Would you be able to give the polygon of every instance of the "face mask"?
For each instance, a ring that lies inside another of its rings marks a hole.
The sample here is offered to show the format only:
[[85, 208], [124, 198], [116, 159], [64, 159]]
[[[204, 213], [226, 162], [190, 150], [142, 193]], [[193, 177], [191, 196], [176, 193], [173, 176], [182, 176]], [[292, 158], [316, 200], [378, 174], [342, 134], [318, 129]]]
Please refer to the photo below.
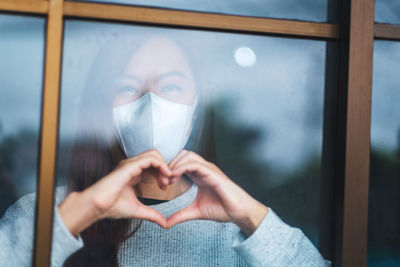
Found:
[[151, 92], [148, 92], [136, 101], [113, 109], [114, 121], [118, 132], [119, 142], [123, 148], [128, 158], [136, 155], [150, 149], [157, 149], [168, 163], [183, 149], [188, 139], [194, 111], [197, 101], [197, 97], [194, 106], [175, 103], [164, 99]]

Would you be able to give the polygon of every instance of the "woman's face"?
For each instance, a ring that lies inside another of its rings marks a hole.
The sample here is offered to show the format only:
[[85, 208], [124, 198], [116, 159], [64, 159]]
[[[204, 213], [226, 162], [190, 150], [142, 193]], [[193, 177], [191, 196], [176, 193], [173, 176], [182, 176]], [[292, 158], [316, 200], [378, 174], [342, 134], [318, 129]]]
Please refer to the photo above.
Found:
[[117, 92], [114, 102], [114, 107], [116, 107], [128, 104], [138, 99], [146, 93], [150, 91], [166, 100], [181, 104], [190, 105], [194, 105], [195, 93], [195, 84], [193, 74], [189, 66], [187, 58], [179, 47], [174, 42], [162, 37], [153, 37], [144, 43], [131, 57], [127, 65], [122, 74], [117, 81]]

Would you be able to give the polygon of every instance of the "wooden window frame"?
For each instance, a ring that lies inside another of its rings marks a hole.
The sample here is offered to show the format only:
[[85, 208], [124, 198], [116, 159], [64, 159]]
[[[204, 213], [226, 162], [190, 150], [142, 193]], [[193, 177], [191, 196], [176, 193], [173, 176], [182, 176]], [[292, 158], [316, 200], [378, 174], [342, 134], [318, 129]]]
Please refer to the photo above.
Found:
[[[29, 15], [44, 15], [47, 20], [46, 49], [41, 118], [38, 192], [37, 201], [33, 263], [35, 267], [50, 266], [50, 259], [53, 213], [56, 157], [60, 96], [60, 80], [64, 18], [86, 18], [98, 20], [117, 21], [199, 29], [205, 29], [282, 36], [297, 38], [330, 40], [337, 44], [339, 55], [328, 46], [326, 59], [340, 57], [335, 63], [328, 62], [328, 69], [324, 111], [324, 134], [322, 176], [326, 181], [322, 183], [325, 189], [331, 188], [332, 194], [326, 198], [327, 202], [322, 206], [328, 218], [324, 235], [329, 242], [322, 242], [320, 246], [321, 252], [333, 260], [333, 265], [346, 267], [366, 266], [368, 207], [371, 107], [373, 44], [374, 39], [400, 40], [400, 25], [374, 23], [374, 0], [341, 0], [341, 18], [339, 24], [251, 17], [176, 10], [83, 2], [70, 2], [62, 0], [0, 0], [0, 12], [8, 12]], [[330, 72], [338, 74], [332, 76]]]

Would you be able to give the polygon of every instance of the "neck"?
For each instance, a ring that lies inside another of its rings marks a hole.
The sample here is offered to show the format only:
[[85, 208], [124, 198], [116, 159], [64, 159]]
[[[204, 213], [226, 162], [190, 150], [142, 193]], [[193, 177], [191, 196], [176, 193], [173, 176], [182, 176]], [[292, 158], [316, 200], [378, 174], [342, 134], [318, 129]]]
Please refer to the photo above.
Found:
[[161, 200], [171, 200], [181, 195], [187, 191], [191, 187], [191, 183], [186, 179], [182, 177], [175, 183], [167, 186], [167, 190], [161, 190], [158, 185], [155, 177], [151, 176], [144, 180], [139, 184], [143, 199], [144, 198], [149, 198]]

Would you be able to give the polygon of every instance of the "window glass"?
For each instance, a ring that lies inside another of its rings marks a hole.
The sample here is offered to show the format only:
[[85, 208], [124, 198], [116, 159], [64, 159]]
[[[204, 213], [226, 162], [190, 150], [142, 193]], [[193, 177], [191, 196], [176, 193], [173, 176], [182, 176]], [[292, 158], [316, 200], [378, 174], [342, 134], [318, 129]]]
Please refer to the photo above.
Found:
[[[175, 148], [182, 145], [214, 163], [230, 178], [261, 202], [270, 207], [288, 224], [301, 228], [314, 245], [318, 247], [319, 239], [321, 160], [326, 41], [279, 38], [215, 32], [186, 30], [67, 20], [65, 24], [62, 73], [62, 90], [58, 164], [58, 188], [64, 192], [83, 190], [109, 172], [125, 155], [134, 156], [145, 149], [147, 142], [158, 148], [168, 162], [177, 154]], [[137, 243], [147, 225], [142, 225], [132, 238], [119, 251], [119, 260], [125, 262], [129, 244], [139, 250], [145, 248]], [[187, 123], [186, 117], [193, 118], [192, 124]], [[170, 114], [177, 116], [169, 122]], [[69, 258], [71, 264], [78, 258]], [[186, 142], [187, 131], [191, 133]], [[182, 123], [175, 124], [179, 117]], [[175, 126], [164, 126], [170, 122]]]
[[[21, 251], [27, 255], [32, 248], [33, 242], [32, 238], [35, 214], [35, 195], [30, 193], [36, 191], [41, 106], [41, 100], [44, 53], [44, 38], [45, 20], [41, 18], [0, 14], [0, 246], [0, 265], [5, 266], [10, 265], [3, 260], [16, 257], [15, 251]], [[29, 258], [21, 258], [20, 265], [30, 266]]]
[[376, 0], [375, 3], [375, 21], [383, 23], [400, 24], [400, 1], [396, 0]]
[[[175, 0], [164, 1], [156, 0], [84, 0], [90, 2], [97, 2], [144, 6], [183, 10], [228, 14], [248, 16], [287, 19], [294, 19], [319, 22], [330, 21], [333, 19], [328, 17], [328, 0], [304, 0], [300, 1], [292, 0], [227, 0], [214, 1], [204, 0], [197, 1]], [[332, 4], [332, 8], [335, 8]]]
[[398, 79], [400, 72], [400, 42], [379, 41], [375, 41], [374, 54], [373, 90], [372, 107], [371, 138], [371, 169], [370, 178], [368, 248], [368, 266], [399, 266], [400, 262], [400, 230], [399, 228], [400, 222], [400, 108], [399, 102], [400, 98], [400, 83]]
[[44, 48], [44, 20], [40, 18], [25, 17], [0, 14], [0, 82], [1, 86], [0, 95], [0, 171], [1, 184], [0, 216], [3, 215], [7, 206], [23, 195], [35, 191], [37, 180], [38, 138], [40, 125], [40, 106], [43, 70]]

